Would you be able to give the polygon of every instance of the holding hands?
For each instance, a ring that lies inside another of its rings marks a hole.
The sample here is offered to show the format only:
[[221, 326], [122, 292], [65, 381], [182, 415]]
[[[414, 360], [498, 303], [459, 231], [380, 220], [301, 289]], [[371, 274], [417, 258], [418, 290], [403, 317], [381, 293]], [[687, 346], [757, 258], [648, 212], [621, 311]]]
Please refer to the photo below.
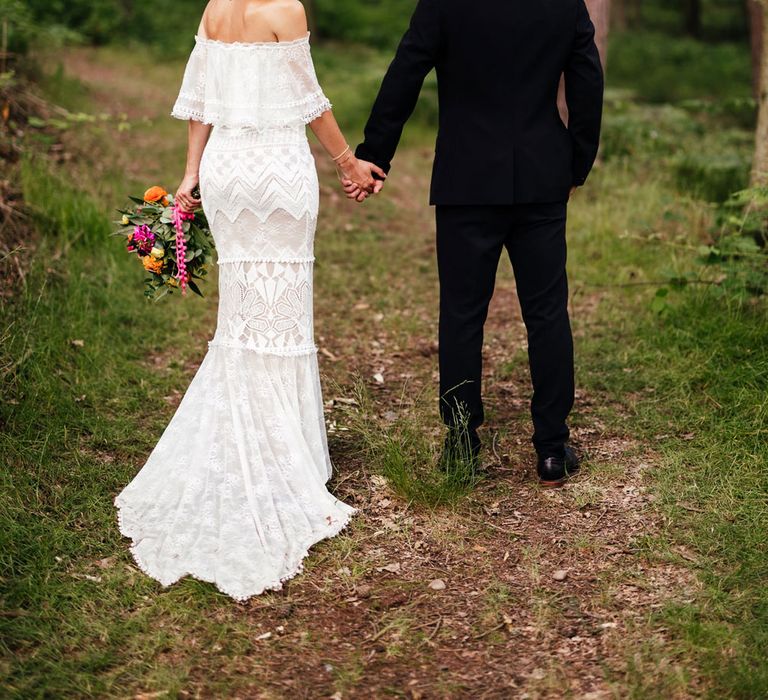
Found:
[[[383, 190], [386, 173], [378, 166], [373, 163], [358, 159], [348, 146], [341, 155], [333, 159], [336, 164], [337, 173], [347, 197], [359, 202], [363, 202], [372, 194], [377, 194]], [[373, 176], [378, 175], [378, 179]]]
[[338, 176], [347, 197], [361, 203], [372, 194], [377, 194], [382, 190], [386, 176], [384, 170], [375, 164], [364, 160], [358, 159], [341, 132], [331, 110], [328, 110], [310, 123], [310, 127], [335, 164]]

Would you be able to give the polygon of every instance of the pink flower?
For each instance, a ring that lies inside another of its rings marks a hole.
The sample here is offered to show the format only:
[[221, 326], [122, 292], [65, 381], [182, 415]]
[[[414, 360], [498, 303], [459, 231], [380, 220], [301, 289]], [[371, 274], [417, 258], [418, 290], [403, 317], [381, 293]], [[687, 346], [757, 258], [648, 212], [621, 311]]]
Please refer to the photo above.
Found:
[[135, 226], [135, 228], [130, 240], [130, 246], [138, 251], [140, 255], [148, 255], [151, 251], [155, 243], [156, 237], [155, 235], [147, 225]]

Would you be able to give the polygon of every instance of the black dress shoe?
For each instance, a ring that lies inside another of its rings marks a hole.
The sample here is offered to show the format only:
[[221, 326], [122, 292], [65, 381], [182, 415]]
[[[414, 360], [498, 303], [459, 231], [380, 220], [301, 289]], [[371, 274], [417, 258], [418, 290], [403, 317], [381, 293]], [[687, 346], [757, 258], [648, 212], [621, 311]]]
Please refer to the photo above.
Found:
[[539, 456], [537, 468], [540, 483], [543, 487], [552, 488], [561, 486], [578, 472], [580, 468], [580, 458], [570, 446], [564, 446], [564, 457], [547, 457]]
[[480, 455], [482, 444], [477, 432], [472, 430], [454, 428], [449, 430], [445, 440], [443, 450], [438, 462], [438, 468], [445, 473], [473, 473], [480, 466]]

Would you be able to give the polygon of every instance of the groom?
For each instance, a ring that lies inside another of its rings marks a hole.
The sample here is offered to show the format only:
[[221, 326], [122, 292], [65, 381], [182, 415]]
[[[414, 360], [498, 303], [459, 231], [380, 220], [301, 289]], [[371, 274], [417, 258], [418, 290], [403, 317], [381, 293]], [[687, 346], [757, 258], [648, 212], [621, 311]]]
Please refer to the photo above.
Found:
[[[439, 91], [439, 126], [431, 190], [431, 204], [436, 205], [437, 249], [440, 284], [440, 412], [449, 429], [443, 457], [463, 453], [475, 464], [481, 445], [476, 431], [484, 419], [481, 391], [483, 331], [501, 252], [505, 248], [513, 266], [523, 318], [526, 324], [533, 393], [531, 408], [540, 482], [548, 486], [560, 485], [579, 468], [578, 456], [568, 445], [569, 431], [566, 422], [574, 402], [573, 344], [567, 307], [566, 238], [567, 201], [575, 189], [585, 183], [598, 151], [603, 95], [603, 75], [591, 21], [584, 0], [420, 0], [379, 92], [356, 157], [376, 164], [388, 173], [404, 126], [416, 104], [425, 76], [435, 67]], [[564, 126], [557, 109], [558, 84], [564, 74], [570, 123]], [[353, 198], [361, 193], [351, 184], [347, 194]]]

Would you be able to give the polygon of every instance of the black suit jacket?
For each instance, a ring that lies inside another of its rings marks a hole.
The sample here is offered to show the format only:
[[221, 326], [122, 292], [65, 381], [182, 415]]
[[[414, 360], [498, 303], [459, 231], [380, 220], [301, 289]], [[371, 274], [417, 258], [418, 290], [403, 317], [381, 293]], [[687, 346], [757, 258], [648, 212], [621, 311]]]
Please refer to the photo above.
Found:
[[[357, 157], [374, 162], [388, 172], [404, 126], [413, 111], [426, 75], [436, 67], [439, 99], [439, 123], [430, 202], [439, 205], [506, 205], [520, 203], [566, 201], [571, 187], [583, 185], [592, 167], [598, 150], [603, 98], [603, 75], [591, 20], [583, 0], [420, 0], [382, 84], [365, 131], [365, 140], [356, 150]], [[569, 127], [564, 126], [557, 109], [558, 85], [564, 73], [569, 114]]]

